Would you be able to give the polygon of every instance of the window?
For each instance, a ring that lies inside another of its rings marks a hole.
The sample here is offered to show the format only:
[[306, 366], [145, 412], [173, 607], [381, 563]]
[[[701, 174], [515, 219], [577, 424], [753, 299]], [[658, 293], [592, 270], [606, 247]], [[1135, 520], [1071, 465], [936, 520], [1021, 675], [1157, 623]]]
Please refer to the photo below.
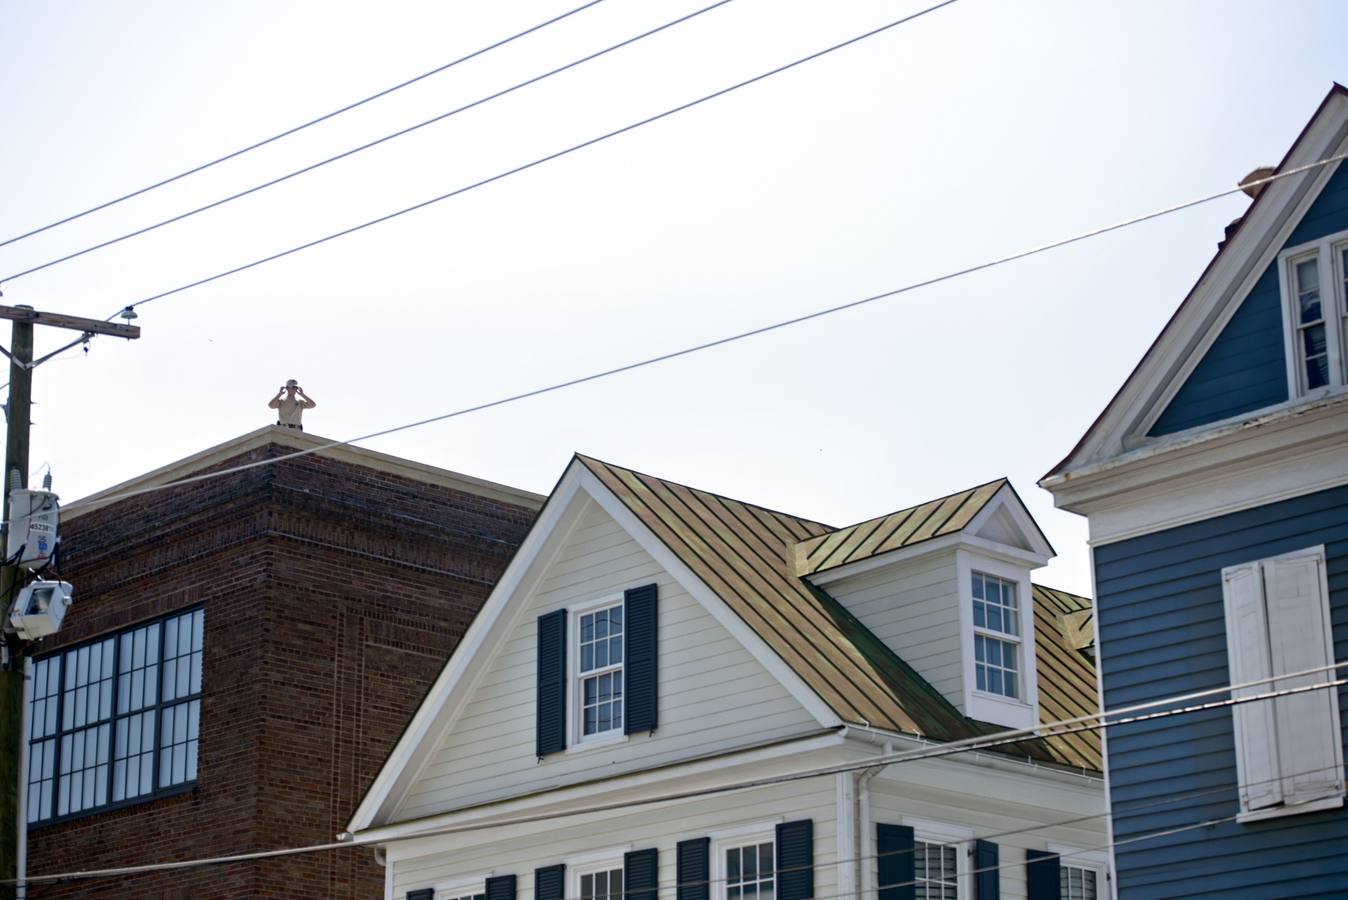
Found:
[[748, 900], [753, 897], [759, 900], [772, 900], [776, 897], [775, 847], [772, 838], [725, 847], [723, 856], [724, 862], [725, 900]]
[[[1239, 794], [1243, 820], [1342, 806], [1343, 755], [1336, 690], [1321, 689], [1232, 706]], [[1226, 568], [1222, 572], [1230, 680], [1235, 685], [1329, 665], [1334, 661], [1323, 546]], [[1275, 680], [1232, 691], [1237, 699], [1284, 689], [1322, 684], [1333, 676], [1321, 674]]]
[[976, 690], [1020, 700], [1023, 695], [1020, 677], [1020, 613], [1017, 601], [1017, 584], [1009, 580], [976, 571], [971, 574], [973, 613]]
[[437, 900], [485, 900], [485, 889], [480, 889], [475, 892], [470, 891], [464, 892], [457, 890], [453, 892], [442, 892], [437, 895]]
[[593, 871], [580, 872], [578, 879], [578, 890], [576, 896], [579, 900], [621, 900], [623, 889], [623, 868], [619, 866], [614, 868], [603, 868]]
[[194, 782], [197, 774], [204, 612], [196, 609], [35, 660], [31, 691], [27, 818], [32, 823], [67, 817], [149, 796]]
[[958, 900], [959, 875], [958, 868], [960, 845], [956, 844], [916, 840], [914, 853], [915, 881], [915, 900]]
[[576, 652], [578, 735], [581, 740], [610, 732], [622, 733], [624, 709], [623, 670], [624, 648], [624, 606], [622, 602], [612, 604], [578, 614], [576, 618], [578, 636]]
[[1300, 396], [1325, 388], [1342, 388], [1348, 385], [1348, 238], [1347, 231], [1284, 251], [1280, 256], [1280, 282], [1286, 315], [1290, 397]]
[[1061, 863], [1060, 868], [1060, 900], [1096, 900], [1098, 893], [1098, 880], [1099, 874], [1095, 869]]

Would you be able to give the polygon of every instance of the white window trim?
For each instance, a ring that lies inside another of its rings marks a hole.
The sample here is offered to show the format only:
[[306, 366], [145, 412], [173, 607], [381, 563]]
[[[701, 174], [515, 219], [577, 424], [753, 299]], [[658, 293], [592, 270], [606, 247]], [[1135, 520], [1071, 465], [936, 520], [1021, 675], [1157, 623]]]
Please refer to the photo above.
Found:
[[[1289, 402], [1299, 402], [1306, 399], [1317, 399], [1348, 390], [1348, 335], [1344, 335], [1344, 315], [1348, 308], [1348, 299], [1345, 295], [1344, 278], [1338, 251], [1348, 244], [1348, 229], [1283, 250], [1277, 257], [1280, 296], [1283, 312], [1285, 357], [1287, 362], [1287, 382]], [[1312, 255], [1316, 256], [1318, 263], [1322, 315], [1325, 322], [1328, 353], [1329, 383], [1323, 387], [1308, 391], [1304, 386], [1304, 373], [1301, 361], [1301, 349], [1298, 341], [1299, 329], [1297, 305], [1293, 290], [1293, 264]]]
[[770, 822], [739, 826], [711, 833], [711, 857], [710, 876], [713, 889], [710, 895], [717, 900], [725, 900], [727, 895], [726, 872], [724, 859], [726, 850], [738, 847], [772, 842], [774, 846], [773, 852], [774, 868], [777, 864], [776, 825], [785, 820], [783, 816]]
[[[956, 553], [961, 651], [963, 662], [963, 684], [964, 712], [966, 716], [1010, 728], [1035, 728], [1038, 724], [1037, 660], [1034, 636], [1033, 595], [1030, 568], [959, 548]], [[1022, 696], [1020, 700], [976, 690], [976, 670], [974, 642], [972, 575], [976, 571], [1002, 578], [1016, 583], [1020, 620], [1019, 638]]]
[[[469, 877], [461, 877], [450, 880], [439, 882], [433, 885], [434, 895], [434, 900], [444, 900], [444, 898], [454, 898], [479, 894], [485, 894], [485, 886], [490, 874], [485, 874]], [[388, 866], [391, 871], [392, 866]]]
[[606, 849], [569, 857], [564, 860], [566, 886], [564, 895], [568, 898], [579, 898], [581, 894], [581, 876], [617, 869], [625, 870], [624, 860], [625, 854], [631, 851], [632, 845], [628, 844], [621, 847]]
[[956, 864], [957, 900], [967, 900], [973, 895], [970, 859], [970, 853], [976, 832], [969, 828], [936, 821], [913, 817], [903, 816], [900, 821], [902, 825], [914, 828], [914, 841], [952, 845], [956, 846]]
[[[1342, 789], [1335, 795], [1251, 810], [1245, 807], [1246, 800], [1241, 788], [1246, 768], [1244, 746], [1239, 732], [1234, 734], [1237, 765], [1237, 792], [1241, 810], [1237, 817], [1237, 822], [1246, 823], [1343, 807], [1344, 795]], [[1334, 639], [1327, 582], [1325, 549], [1323, 544], [1222, 569], [1223, 585], [1228, 571], [1258, 563], [1262, 566], [1273, 561], [1301, 557], [1319, 558], [1319, 587], [1322, 604], [1323, 633], [1327, 658], [1335, 661]], [[1337, 738], [1342, 734], [1338, 702], [1330, 702], [1330, 731], [1333, 737], [1331, 745], [1338, 772], [1344, 768], [1343, 742]], [[1226, 617], [1225, 629], [1229, 649], [1234, 626], [1232, 609], [1224, 591], [1223, 604]], [[1279, 682], [1267, 684], [1242, 693], [1259, 693], [1268, 691]], [[1233, 726], [1238, 729], [1239, 725], [1233, 722]], [[1279, 772], [1278, 777], [1287, 777]]]
[[[628, 741], [630, 736], [621, 728], [584, 736], [581, 724], [582, 707], [581, 698], [582, 682], [579, 671], [580, 622], [583, 615], [607, 607], [625, 604], [625, 594], [608, 594], [568, 608], [567, 662], [568, 680], [568, 725], [567, 754], [581, 753]], [[623, 650], [623, 712], [625, 723], [627, 710], [627, 623], [624, 617]]]
[[1110, 868], [1108, 851], [1098, 850], [1087, 850], [1077, 847], [1049, 842], [1047, 846], [1047, 850], [1058, 855], [1061, 866], [1093, 870], [1099, 876], [1097, 880], [1097, 896], [1101, 898], [1114, 898], [1112, 874]]

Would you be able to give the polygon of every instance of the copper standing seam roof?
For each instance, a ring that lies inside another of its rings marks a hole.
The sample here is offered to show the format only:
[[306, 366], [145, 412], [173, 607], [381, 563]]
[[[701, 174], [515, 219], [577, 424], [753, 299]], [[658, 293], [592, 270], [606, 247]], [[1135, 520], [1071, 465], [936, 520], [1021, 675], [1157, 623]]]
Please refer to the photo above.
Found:
[[[1062, 618], [1073, 613], [1092, 610], [1091, 599], [1034, 584], [1035, 635], [1041, 723], [1083, 716], [1098, 711], [1095, 663], [1085, 652], [1072, 646]], [[1076, 760], [1076, 764], [1098, 771], [1104, 770], [1098, 731], [1044, 737], [1055, 757]]]
[[[834, 530], [822, 524], [742, 502], [578, 455], [579, 459], [615, 496], [782, 658], [843, 721], [949, 741], [997, 731], [997, 727], [967, 718], [832, 597], [796, 574], [797, 544], [826, 536]], [[1078, 752], [1078, 744], [1063, 739], [1052, 745], [1037, 740], [1010, 747], [1008, 753], [1099, 770], [1099, 753]], [[1046, 695], [1058, 694], [1040, 675], [1041, 706], [1073, 710], [1072, 715], [1084, 715], [1094, 710], [1094, 687], [1085, 708], [1075, 708], [1081, 695], [1075, 691], [1054, 703], [1043, 705]], [[961, 517], [955, 504], [943, 514], [948, 521]], [[967, 494], [1002, 485], [1005, 480], [978, 487]]]
[[961, 531], [1008, 481], [1003, 478], [967, 490], [850, 526], [802, 542], [796, 546], [797, 574], [804, 576], [829, 570], [853, 562]]

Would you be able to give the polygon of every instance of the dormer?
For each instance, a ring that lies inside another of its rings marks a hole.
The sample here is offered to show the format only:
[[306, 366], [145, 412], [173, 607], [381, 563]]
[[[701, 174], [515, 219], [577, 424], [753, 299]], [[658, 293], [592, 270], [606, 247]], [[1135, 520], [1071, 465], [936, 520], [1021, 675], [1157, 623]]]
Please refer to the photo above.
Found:
[[1039, 722], [1032, 571], [1045, 565], [1055, 553], [1008, 481], [1003, 479], [803, 541], [794, 548], [797, 573], [832, 596], [966, 716], [1005, 727], [1030, 728]]

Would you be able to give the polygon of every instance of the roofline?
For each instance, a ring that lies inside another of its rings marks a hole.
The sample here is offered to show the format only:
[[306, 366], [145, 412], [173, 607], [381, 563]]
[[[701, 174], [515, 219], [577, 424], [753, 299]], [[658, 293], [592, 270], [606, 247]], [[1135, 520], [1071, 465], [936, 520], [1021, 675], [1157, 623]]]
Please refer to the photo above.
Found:
[[[1064, 472], [1119, 399], [1124, 390], [1138, 374], [1143, 365], [1158, 347], [1186, 305], [1230, 246], [1262, 199], [1271, 192], [1262, 189], [1248, 207], [1233, 229], [1225, 238], [1198, 278], [1134, 367], [1105, 406], [1095, 418], [1066, 456], [1039, 479], [1039, 484]], [[1337, 82], [1332, 82], [1332, 86], [1315, 111], [1309, 118], [1276, 167], [1275, 175], [1282, 170], [1333, 97], [1337, 95], [1348, 97], [1348, 87]]]
[[535, 510], [540, 509], [547, 498], [542, 495], [397, 456], [338, 442], [305, 432], [275, 425], [268, 425], [82, 498], [62, 517], [68, 520], [115, 503], [121, 494], [169, 484], [247, 452], [269, 445], [274, 445], [435, 485]]

